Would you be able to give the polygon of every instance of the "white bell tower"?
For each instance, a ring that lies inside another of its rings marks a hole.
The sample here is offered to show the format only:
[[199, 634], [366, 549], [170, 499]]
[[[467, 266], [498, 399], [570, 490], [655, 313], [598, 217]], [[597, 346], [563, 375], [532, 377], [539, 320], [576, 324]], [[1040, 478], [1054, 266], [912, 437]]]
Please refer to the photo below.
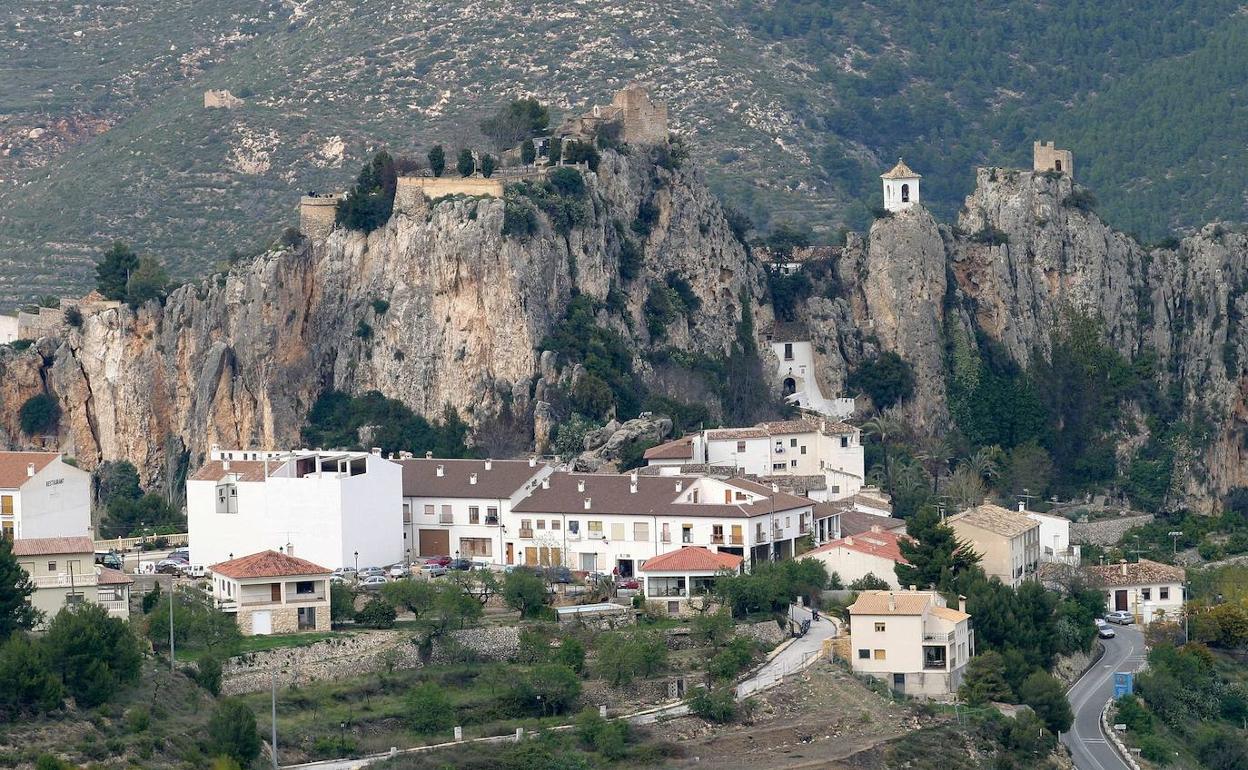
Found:
[[895, 167], [880, 176], [883, 182], [884, 206], [887, 212], [899, 212], [910, 208], [920, 202], [919, 185], [920, 175], [909, 168], [900, 158]]

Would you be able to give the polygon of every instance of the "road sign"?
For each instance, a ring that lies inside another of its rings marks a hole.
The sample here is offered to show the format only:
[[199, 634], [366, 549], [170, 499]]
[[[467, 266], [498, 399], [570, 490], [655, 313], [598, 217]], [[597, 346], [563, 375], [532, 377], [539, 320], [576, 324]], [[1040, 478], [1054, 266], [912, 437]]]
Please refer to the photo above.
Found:
[[1114, 675], [1114, 698], [1119, 699], [1126, 695], [1133, 693], [1133, 680], [1134, 676], [1132, 672], [1116, 672]]

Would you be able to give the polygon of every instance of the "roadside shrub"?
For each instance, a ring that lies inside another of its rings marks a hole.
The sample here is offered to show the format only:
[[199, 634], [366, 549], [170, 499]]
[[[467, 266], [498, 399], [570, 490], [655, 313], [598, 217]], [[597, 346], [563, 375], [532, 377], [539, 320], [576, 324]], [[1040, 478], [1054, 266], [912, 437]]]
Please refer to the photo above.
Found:
[[393, 628], [397, 615], [396, 610], [388, 603], [379, 597], [371, 597], [360, 610], [356, 612], [354, 617], [356, 624], [367, 628], [384, 629]]
[[1153, 763], [1160, 766], [1167, 766], [1173, 761], [1175, 752], [1173, 747], [1170, 743], [1160, 736], [1150, 734], [1140, 736], [1135, 742], [1140, 749], [1143, 757]]
[[686, 699], [690, 712], [704, 719], [720, 724], [730, 722], [737, 716], [738, 706], [732, 688], [721, 688], [717, 689], [699, 688]]
[[408, 713], [408, 725], [414, 731], [421, 734], [427, 734], [445, 731], [454, 725], [455, 711], [445, 689], [434, 683], [430, 682], [414, 688], [409, 692], [406, 701]]
[[740, 637], [730, 642], [724, 649], [712, 657], [707, 663], [706, 670], [713, 677], [720, 680], [730, 680], [749, 667], [753, 659], [754, 648], [752, 643], [748, 638]]

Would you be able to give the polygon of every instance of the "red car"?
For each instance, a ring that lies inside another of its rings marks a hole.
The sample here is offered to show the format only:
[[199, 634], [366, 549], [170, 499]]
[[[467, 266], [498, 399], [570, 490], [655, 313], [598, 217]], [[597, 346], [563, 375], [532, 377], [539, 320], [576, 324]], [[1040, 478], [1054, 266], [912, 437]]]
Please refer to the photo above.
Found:
[[617, 588], [624, 589], [631, 589], [635, 590], [640, 588], [640, 584], [638, 580], [630, 578], [627, 578], [617, 581]]
[[452, 562], [452, 558], [449, 556], [432, 556], [434, 557], [429, 557], [424, 560], [424, 564], [429, 564], [447, 567]]

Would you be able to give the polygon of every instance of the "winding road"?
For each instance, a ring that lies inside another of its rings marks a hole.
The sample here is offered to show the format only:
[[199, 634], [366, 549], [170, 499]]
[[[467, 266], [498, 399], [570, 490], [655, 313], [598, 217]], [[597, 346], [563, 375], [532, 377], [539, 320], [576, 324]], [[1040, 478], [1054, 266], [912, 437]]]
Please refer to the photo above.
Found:
[[1100, 713], [1105, 704], [1113, 695], [1113, 673], [1121, 671], [1138, 671], [1145, 661], [1145, 643], [1142, 633], [1133, 626], [1114, 626], [1117, 636], [1112, 639], [1100, 640], [1106, 649], [1103, 657], [1068, 690], [1068, 697], [1075, 717], [1071, 730], [1061, 736], [1062, 741], [1071, 751], [1077, 770], [1130, 770], [1111, 745], [1101, 728]]

